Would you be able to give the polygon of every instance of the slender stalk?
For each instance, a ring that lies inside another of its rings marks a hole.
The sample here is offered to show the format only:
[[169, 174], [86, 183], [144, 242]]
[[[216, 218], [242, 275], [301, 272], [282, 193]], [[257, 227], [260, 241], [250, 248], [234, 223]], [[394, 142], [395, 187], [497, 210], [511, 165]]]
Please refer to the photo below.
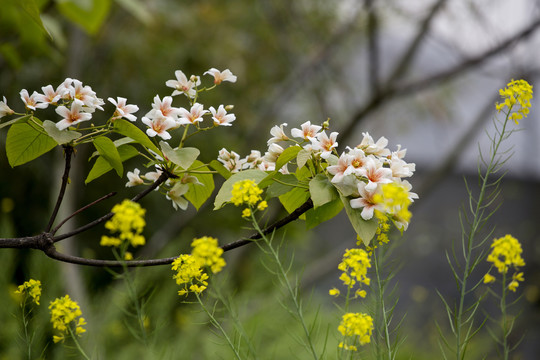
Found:
[[507, 289], [506, 282], [507, 284], [506, 277], [507, 273], [503, 271], [502, 289], [502, 293], [500, 301], [500, 305], [502, 318], [502, 327], [503, 335], [502, 333], [503, 356], [504, 360], [508, 360], [509, 356], [510, 350], [508, 342], [508, 336], [510, 332], [508, 328], [507, 315], [506, 310], [507, 306], [506, 301]]
[[48, 223], [45, 229], [45, 232], [49, 232], [55, 220], [64, 197], [67, 185], [69, 181], [69, 174], [71, 167], [71, 159], [74, 149], [70, 146], [64, 146], [65, 158], [65, 166], [60, 189], [55, 206], [52, 212]]
[[[459, 281], [460, 293], [459, 304], [456, 313], [455, 320], [456, 342], [455, 346], [456, 360], [462, 360], [465, 356], [466, 349], [469, 339], [462, 340], [463, 335], [462, 328], [468, 320], [464, 321], [465, 313], [465, 297], [469, 291], [467, 287], [469, 278], [475, 265], [471, 263], [472, 258], [472, 254], [476, 244], [475, 243], [476, 236], [484, 219], [483, 211], [486, 192], [489, 186], [489, 177], [493, 174], [495, 169], [499, 163], [497, 159], [499, 148], [502, 142], [506, 137], [506, 129], [511, 111], [507, 112], [502, 129], [498, 134], [498, 138], [493, 138], [490, 160], [483, 176], [481, 176], [481, 183], [479, 196], [475, 202], [476, 204], [472, 213], [472, 223], [467, 238], [467, 242], [463, 244], [464, 259], [463, 276]], [[468, 319], [473, 315], [470, 313]]]
[[72, 338], [75, 345], [80, 354], [87, 360], [91, 360], [90, 359], [85, 352], [81, 346], [78, 340], [76, 334], [74, 334], [72, 329], [71, 326], [66, 327], [68, 328], [71, 338]]
[[[378, 255], [378, 251], [374, 250], [373, 253], [375, 273], [376, 275], [378, 291], [377, 292], [377, 313], [382, 315], [382, 324], [384, 328], [384, 341], [388, 358], [390, 360], [394, 358], [390, 340], [389, 322], [387, 316], [384, 293], [386, 284], [383, 283], [380, 272], [380, 258]], [[383, 356], [379, 352], [381, 347], [377, 346], [377, 358], [382, 360]]]
[[308, 343], [308, 347], [314, 359], [317, 360], [320, 359], [315, 350], [315, 348], [311, 338], [311, 334], [305, 322], [301, 304], [298, 299], [297, 292], [293, 288], [288, 278], [287, 273], [283, 266], [278, 254], [273, 246], [272, 247], [270, 240], [266, 236], [263, 231], [259, 226], [257, 221], [252, 211], [251, 218], [256, 231], [261, 235], [261, 239], [265, 242], [278, 267], [278, 273], [281, 278], [282, 283], [284, 284], [293, 302], [297, 317], [301, 324]]
[[210, 319], [211, 323], [220, 331], [226, 340], [230, 348], [232, 349], [236, 359], [241, 360], [242, 360], [237, 348], [234, 345], [232, 341], [225, 330], [224, 329], [219, 322], [207, 308], [204, 304], [200, 297], [198, 293], [195, 293], [197, 299], [203, 310], [207, 315]]

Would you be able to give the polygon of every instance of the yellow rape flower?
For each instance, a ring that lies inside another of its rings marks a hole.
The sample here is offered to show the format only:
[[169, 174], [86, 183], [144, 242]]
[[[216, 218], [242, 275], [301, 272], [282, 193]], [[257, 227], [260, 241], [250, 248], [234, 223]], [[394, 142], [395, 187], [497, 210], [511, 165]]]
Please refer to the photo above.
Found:
[[358, 342], [361, 346], [371, 342], [371, 335], [374, 327], [373, 324], [373, 318], [367, 314], [359, 313], [347, 313], [343, 315], [342, 320], [337, 330], [345, 337], [348, 338], [346, 342], [340, 342], [339, 347], [354, 351], [356, 350], [355, 344]]
[[518, 240], [510, 235], [505, 236], [494, 240], [491, 246], [492, 250], [486, 260], [493, 263], [500, 273], [506, 273], [511, 265], [516, 268], [524, 266], [525, 262], [521, 256], [522, 250], [521, 246]]
[[58, 330], [61, 334], [53, 336], [53, 341], [56, 342], [64, 341], [65, 335], [69, 333], [69, 326], [75, 326], [75, 334], [79, 335], [87, 331], [82, 327], [87, 324], [85, 320], [82, 316], [82, 313], [78, 304], [74, 301], [70, 299], [69, 295], [65, 295], [64, 297], [58, 298], [51, 302], [49, 306], [51, 317], [51, 322], [54, 329]]
[[32, 300], [36, 305], [40, 305], [39, 302], [41, 294], [42, 289], [41, 288], [41, 282], [38, 280], [31, 279], [27, 281], [25, 281], [21, 286], [20, 284], [14, 294], [29, 295], [32, 299]]
[[[368, 253], [362, 249], [351, 249], [346, 251], [343, 257], [342, 262], [338, 265], [338, 269], [342, 272], [339, 279], [350, 289], [352, 289], [356, 283], [368, 285], [370, 284], [370, 280], [367, 276], [367, 272], [371, 265]], [[365, 297], [365, 293], [359, 289], [354, 295], [357, 296]]]
[[[526, 80], [512, 80], [504, 89], [500, 89], [499, 92], [504, 101], [500, 103], [496, 103], [496, 110], [500, 112], [505, 107], [507, 107], [509, 112], [514, 111], [510, 116], [509, 119], [514, 120], [517, 125], [520, 119], [526, 118], [529, 113], [531, 105], [531, 100], [533, 96], [533, 88]], [[513, 108], [517, 103], [520, 108]]]
[[173, 277], [178, 285], [182, 286], [182, 290], [178, 291], [178, 295], [187, 295], [190, 291], [199, 294], [205, 290], [208, 284], [207, 280], [209, 276], [204, 272], [196, 258], [188, 254], [182, 254], [172, 262], [172, 270], [177, 272]]
[[263, 191], [259, 188], [255, 181], [250, 179], [246, 179], [237, 182], [233, 185], [231, 201], [235, 206], [239, 206], [243, 204], [246, 204], [254, 206], [262, 199], [260, 195]]
[[226, 263], [222, 256], [224, 250], [218, 246], [218, 240], [215, 238], [205, 236], [205, 237], [194, 239], [191, 245], [193, 248], [192, 252], [192, 256], [198, 261], [201, 267], [209, 267], [214, 274], [220, 272]]
[[114, 214], [112, 218], [105, 223], [105, 227], [116, 236], [102, 236], [100, 243], [101, 246], [106, 246], [119, 247], [127, 241], [134, 247], [144, 245], [145, 243], [145, 238], [141, 234], [146, 224], [144, 217], [146, 210], [142, 208], [140, 204], [129, 200], [125, 200], [120, 204], [115, 205], [112, 210]]

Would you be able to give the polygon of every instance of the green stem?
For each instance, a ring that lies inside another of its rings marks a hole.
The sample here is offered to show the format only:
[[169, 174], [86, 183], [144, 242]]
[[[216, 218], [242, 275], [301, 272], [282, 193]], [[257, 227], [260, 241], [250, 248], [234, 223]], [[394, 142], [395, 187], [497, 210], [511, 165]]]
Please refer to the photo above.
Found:
[[286, 287], [289, 294], [293, 302], [296, 314], [301, 324], [308, 343], [308, 347], [314, 359], [317, 360], [319, 359], [312, 341], [310, 332], [305, 322], [303, 313], [302, 308], [297, 296], [297, 292], [295, 292], [288, 279], [287, 274], [279, 258], [279, 255], [271, 244], [269, 240], [264, 233], [260, 228], [252, 210], [251, 218], [256, 231], [261, 235], [261, 237], [269, 249], [278, 267], [279, 274], [281, 277], [283, 282]]
[[473, 219], [469, 233], [467, 243], [464, 249], [464, 254], [465, 262], [464, 266], [463, 277], [460, 282], [460, 299], [455, 319], [456, 341], [456, 359], [460, 360], [464, 359], [467, 344], [469, 339], [462, 343], [462, 333], [463, 319], [465, 315], [465, 297], [468, 293], [467, 284], [469, 276], [472, 272], [471, 265], [471, 259], [474, 246], [474, 241], [483, 218], [481, 213], [484, 206], [484, 200], [488, 186], [488, 178], [493, 172], [497, 164], [496, 157], [500, 146], [505, 137], [506, 129], [511, 109], [509, 109], [502, 127], [502, 132], [500, 130], [498, 139], [493, 138], [493, 146], [490, 161], [485, 171], [480, 189], [480, 193], [476, 202], [476, 206], [473, 213]]
[[507, 281], [506, 276], [507, 272], [503, 272], [502, 289], [502, 294], [500, 302], [501, 313], [502, 317], [502, 329], [503, 333], [502, 336], [503, 352], [504, 360], [508, 360], [510, 350], [508, 344], [508, 337], [509, 333], [508, 328], [506, 308], [506, 302], [507, 288], [506, 283]]
[[210, 319], [211, 323], [220, 331], [225, 338], [230, 348], [232, 349], [235, 356], [237, 360], [242, 360], [237, 348], [234, 345], [232, 341], [228, 335], [219, 322], [213, 315], [206, 307], [202, 301], [198, 293], [195, 293], [197, 299], [203, 310], [207, 315]]
[[[375, 272], [376, 273], [377, 285], [378, 289], [377, 294], [378, 297], [377, 302], [377, 306], [378, 310], [381, 309], [377, 313], [382, 315], [382, 319], [384, 330], [384, 340], [388, 357], [389, 360], [393, 359], [392, 348], [391, 349], [390, 336], [389, 325], [387, 315], [384, 298], [385, 284], [383, 284], [381, 279], [380, 272], [380, 259], [378, 255], [378, 251], [374, 250], [373, 252]], [[382, 355], [378, 352], [381, 350], [377, 346], [377, 358], [382, 358]], [[379, 247], [380, 250], [382, 247]]]
[[90, 359], [84, 351], [77, 339], [77, 337], [73, 332], [72, 328], [68, 324], [68, 328], [71, 338], [72, 338], [75, 345], [79, 352], [86, 360], [90, 360]]

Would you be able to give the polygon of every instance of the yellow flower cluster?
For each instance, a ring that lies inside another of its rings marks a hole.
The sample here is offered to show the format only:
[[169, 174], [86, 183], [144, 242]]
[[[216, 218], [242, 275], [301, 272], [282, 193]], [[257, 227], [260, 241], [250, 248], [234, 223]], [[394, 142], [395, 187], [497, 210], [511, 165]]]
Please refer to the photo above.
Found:
[[[352, 289], [356, 283], [361, 284], [370, 285], [370, 280], [367, 276], [367, 272], [371, 265], [368, 253], [362, 249], [351, 249], [346, 251], [341, 262], [338, 266], [338, 268], [342, 273], [339, 279], [350, 289]], [[355, 296], [365, 297], [366, 293], [365, 290], [358, 289], [355, 294]], [[336, 289], [330, 290], [330, 295], [337, 296], [339, 292], [336, 293]]]
[[500, 112], [505, 107], [507, 106], [509, 113], [513, 108], [518, 102], [520, 107], [515, 112], [511, 114], [509, 118], [517, 124], [519, 120], [527, 117], [531, 104], [530, 102], [533, 96], [533, 88], [526, 80], [512, 80], [504, 89], [500, 89], [499, 93], [504, 100], [502, 103], [496, 103], [496, 109]]
[[177, 272], [173, 277], [178, 285], [183, 287], [178, 293], [180, 295], [186, 295], [190, 292], [200, 294], [207, 288], [209, 275], [204, 272], [204, 268], [209, 268], [214, 274], [220, 272], [226, 264], [222, 257], [223, 251], [218, 245], [217, 239], [210, 237], [204, 237], [193, 240], [192, 245], [193, 249], [191, 254], [182, 254], [172, 262], [172, 270]]
[[407, 224], [410, 220], [412, 215], [408, 208], [411, 203], [408, 190], [402, 185], [395, 183], [390, 183], [381, 185], [382, 193], [374, 194], [373, 201], [378, 204], [382, 204], [386, 213], [394, 216], [396, 221]]
[[343, 315], [341, 323], [338, 327], [338, 331], [345, 337], [352, 338], [348, 341], [344, 342], [340, 342], [339, 347], [347, 350], [356, 351], [357, 349], [355, 345], [357, 342], [362, 345], [370, 343], [372, 331], [373, 331], [373, 318], [367, 314], [359, 313], [347, 313]]
[[[515, 268], [516, 270], [508, 287], [511, 291], [515, 291], [519, 285], [519, 281], [524, 281], [524, 277], [522, 272], [517, 272], [519, 267], [525, 266], [525, 262], [521, 256], [522, 250], [520, 243], [517, 239], [510, 235], [505, 236], [494, 240], [491, 246], [492, 250], [488, 256], [487, 261], [492, 263], [497, 269], [499, 273], [506, 274], [511, 266]], [[490, 283], [495, 281], [495, 277], [487, 273], [484, 278], [484, 283]]]
[[256, 208], [258, 210], [262, 210], [266, 209], [268, 205], [266, 201], [263, 201], [261, 195], [264, 191], [258, 187], [254, 180], [246, 179], [237, 182], [233, 184], [233, 188], [231, 192], [231, 201], [235, 206], [239, 206], [244, 204], [248, 205], [248, 208], [245, 208], [242, 213], [242, 217], [247, 218], [251, 216], [252, 212], [252, 208]]
[[144, 217], [146, 210], [141, 207], [138, 203], [129, 200], [125, 200], [120, 204], [118, 204], [113, 207], [112, 211], [114, 215], [110, 220], [106, 222], [105, 226], [112, 234], [119, 233], [115, 236], [102, 236], [100, 243], [101, 246], [107, 246], [120, 247], [123, 243], [127, 241], [134, 247], [146, 244], [145, 243], [145, 238], [141, 234], [146, 224]]
[[194, 239], [191, 245], [193, 248], [192, 252], [192, 256], [198, 261], [201, 267], [209, 267], [214, 274], [220, 272], [226, 264], [222, 256], [224, 250], [218, 246], [218, 240], [215, 238], [205, 236], [205, 237]]
[[31, 279], [27, 281], [25, 281], [21, 286], [20, 284], [15, 292], [15, 294], [27, 295], [31, 296], [32, 300], [36, 305], [40, 305], [39, 302], [41, 294], [42, 289], [41, 288], [41, 282], [38, 280]]
[[188, 254], [182, 254], [172, 262], [172, 270], [177, 272], [173, 277], [178, 285], [182, 286], [182, 289], [178, 291], [178, 296], [187, 295], [190, 291], [199, 294], [203, 292], [207, 287], [208, 283], [208, 275], [204, 272], [196, 258]]
[[64, 297], [58, 298], [51, 302], [49, 307], [51, 316], [51, 323], [53, 324], [53, 328], [59, 331], [60, 335], [53, 336], [53, 341], [56, 343], [65, 340], [65, 335], [69, 333], [72, 321], [75, 325], [75, 334], [80, 335], [86, 331], [82, 326], [86, 325], [86, 322], [82, 315], [79, 305], [74, 301], [70, 299], [69, 295], [65, 295]]

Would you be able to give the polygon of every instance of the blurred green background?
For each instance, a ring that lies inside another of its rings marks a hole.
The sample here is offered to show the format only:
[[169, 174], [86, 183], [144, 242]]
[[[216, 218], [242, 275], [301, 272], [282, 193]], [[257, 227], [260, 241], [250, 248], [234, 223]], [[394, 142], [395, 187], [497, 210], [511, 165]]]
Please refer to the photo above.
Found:
[[[171, 94], [164, 81], [174, 78], [174, 70], [200, 75], [210, 68], [229, 69], [238, 76], [237, 84], [226, 83], [202, 98], [205, 105], [234, 104], [235, 124], [194, 138], [189, 145], [201, 148], [201, 161], [212, 161], [223, 146], [244, 156], [252, 149], [265, 152], [271, 126], [285, 122], [292, 128], [306, 121], [321, 123], [329, 117], [332, 130], [339, 131], [340, 149], [360, 143], [363, 130], [389, 139], [392, 151], [398, 143], [409, 150], [406, 160], [417, 164], [417, 172], [410, 182], [421, 197], [414, 205], [411, 227], [397, 243], [392, 262], [401, 266], [395, 278], [399, 317], [407, 314], [399, 332], [404, 341], [399, 359], [438, 359], [436, 319], [446, 326], [445, 313], [435, 289], [451, 296], [455, 286], [443, 252], [460, 236], [458, 209], [466, 199], [463, 175], [474, 183], [478, 141], [482, 148], [486, 143], [482, 129], [489, 126], [498, 90], [512, 78], [524, 78], [534, 85], [538, 75], [538, 6], [535, 1], [453, 1], [240, 0], [233, 2], [209, 0], [39, 0], [33, 1], [0, 0], [0, 94], [15, 111], [24, 111], [18, 93], [24, 88], [31, 92], [49, 84], [55, 87], [67, 77], [77, 78], [103, 98], [122, 96], [139, 106], [138, 119], [150, 110], [153, 97]], [[137, 285], [146, 302], [152, 344], [146, 349], [128, 330], [136, 324], [124, 310], [130, 310], [122, 283], [104, 269], [60, 264], [35, 251], [2, 249], [0, 280], [0, 359], [22, 359], [18, 307], [11, 294], [14, 287], [31, 277], [43, 281], [42, 306], [36, 311], [34, 351], [49, 359], [62, 359], [74, 352], [54, 344], [46, 346], [52, 336], [46, 304], [68, 292], [80, 305], [89, 327], [81, 342], [95, 358], [127, 359], [137, 356], [147, 359], [232, 359], [232, 355], [195, 304], [184, 304], [178, 296], [169, 266], [135, 270]], [[526, 281], [517, 291], [522, 298], [514, 313], [521, 312], [514, 333], [525, 334], [514, 359], [536, 359], [538, 352], [540, 291], [538, 210], [540, 164], [537, 155], [540, 128], [534, 107], [530, 117], [520, 125], [526, 130], [513, 137], [515, 151], [500, 200], [505, 201], [493, 223], [498, 237], [510, 232], [523, 243]], [[284, 301], [283, 290], [264, 266], [268, 261], [256, 246], [249, 246], [226, 253], [227, 268], [212, 282], [226, 298], [234, 298], [235, 309], [263, 359], [309, 358], [297, 340], [302, 330], [278, 302]], [[345, 249], [355, 245], [355, 234], [343, 215], [307, 232], [302, 222], [293, 223], [276, 236], [284, 238], [284, 259], [294, 259], [290, 274], [299, 278], [307, 312], [319, 322], [317, 337], [322, 347], [328, 331], [327, 359], [333, 358], [340, 313], [326, 292], [338, 283], [337, 265]], [[9, 167], [4, 150], [0, 152], [0, 237], [35, 235], [43, 230], [56, 198], [63, 168], [61, 149], [56, 149], [40, 159], [13, 169]], [[216, 236], [222, 245], [248, 235], [238, 209], [228, 208], [213, 212], [211, 201], [197, 213], [193, 208], [176, 212], [164, 197], [151, 194], [140, 203], [147, 209], [146, 246], [134, 255], [146, 258], [174, 256], [187, 251], [193, 237]], [[109, 174], [85, 186], [83, 182], [92, 164], [86, 161], [93, 148], [77, 148], [67, 197], [59, 219], [112, 190], [119, 194], [70, 220], [64, 231], [84, 224], [109, 211], [115, 203], [133, 196], [140, 189], [123, 187], [128, 179]], [[98, 247], [104, 228], [98, 227], [61, 243], [61, 251], [91, 258], [111, 258], [109, 250]], [[496, 357], [489, 334], [481, 333], [473, 344], [470, 358]], [[219, 308], [218, 315], [232, 332], [231, 315]], [[273, 203], [272, 217], [284, 216], [277, 203]], [[357, 304], [359, 310], [369, 311], [370, 299]], [[0, 145], [5, 146], [6, 129], [0, 129]], [[133, 159], [125, 169], [141, 166]], [[187, 106], [179, 96], [174, 105]], [[106, 112], [115, 110], [108, 102]], [[50, 120], [58, 116], [51, 109]]]

